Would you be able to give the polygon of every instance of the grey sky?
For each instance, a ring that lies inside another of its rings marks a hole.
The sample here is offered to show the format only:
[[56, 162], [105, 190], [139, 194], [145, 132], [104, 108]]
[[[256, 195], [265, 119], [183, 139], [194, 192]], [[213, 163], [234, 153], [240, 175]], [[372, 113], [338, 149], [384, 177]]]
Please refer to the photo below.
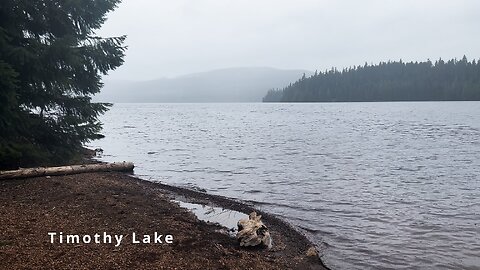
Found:
[[128, 35], [127, 43], [128, 47], [125, 65], [109, 75], [109, 79], [143, 80], [174, 76], [220, 68], [244, 66], [266, 66], [287, 69], [323, 70], [334, 66], [339, 68], [373, 62], [402, 59], [406, 61], [415, 60], [460, 58], [465, 54], [470, 59], [480, 57], [480, 0], [335, 0], [172, 0], [168, 1], [150, 0], [124, 0], [120, 7], [109, 15], [109, 19], [98, 33], [102, 36]]

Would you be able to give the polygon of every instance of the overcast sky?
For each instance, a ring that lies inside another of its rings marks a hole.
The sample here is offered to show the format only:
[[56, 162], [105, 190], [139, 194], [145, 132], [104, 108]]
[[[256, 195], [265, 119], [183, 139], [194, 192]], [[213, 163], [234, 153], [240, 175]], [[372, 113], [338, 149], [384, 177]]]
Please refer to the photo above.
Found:
[[406, 61], [415, 60], [460, 58], [465, 54], [470, 59], [480, 59], [480, 1], [476, 0], [326, 0], [140, 0], [123, 0], [119, 7], [108, 15], [108, 20], [98, 34], [105, 37], [126, 34], [128, 48], [124, 65], [109, 75], [108, 79], [142, 80], [169, 77], [227, 67], [264, 66], [288, 69], [324, 70], [333, 66], [340, 68], [352, 65], [398, 59]]

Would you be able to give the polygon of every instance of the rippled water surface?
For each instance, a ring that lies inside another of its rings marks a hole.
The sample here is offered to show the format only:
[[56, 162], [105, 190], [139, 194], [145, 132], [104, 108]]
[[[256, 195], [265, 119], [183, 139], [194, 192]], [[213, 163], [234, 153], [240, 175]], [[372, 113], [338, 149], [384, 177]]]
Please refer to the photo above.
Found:
[[103, 118], [106, 138], [93, 144], [104, 149], [104, 160], [110, 161], [128, 160], [136, 163], [135, 172], [147, 179], [182, 186], [201, 188], [210, 193], [234, 197], [255, 202], [260, 208], [279, 215], [304, 229], [325, 253], [323, 258], [327, 265], [334, 269], [480, 269], [480, 102], [406, 102], [400, 103], [239, 104], [116, 104]]

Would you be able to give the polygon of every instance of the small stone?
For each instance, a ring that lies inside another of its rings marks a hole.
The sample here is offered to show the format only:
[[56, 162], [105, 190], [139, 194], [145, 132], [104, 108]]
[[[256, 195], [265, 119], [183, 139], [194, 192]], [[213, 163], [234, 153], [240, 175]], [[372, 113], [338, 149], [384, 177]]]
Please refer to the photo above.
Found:
[[311, 247], [307, 250], [306, 255], [309, 257], [318, 257], [318, 252], [315, 247]]

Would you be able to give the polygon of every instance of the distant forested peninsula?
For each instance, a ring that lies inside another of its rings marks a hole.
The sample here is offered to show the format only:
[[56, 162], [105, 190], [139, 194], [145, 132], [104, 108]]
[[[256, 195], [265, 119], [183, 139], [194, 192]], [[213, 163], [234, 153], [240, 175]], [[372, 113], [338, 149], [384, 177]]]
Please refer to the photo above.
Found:
[[340, 71], [335, 68], [322, 72], [317, 72], [309, 77], [304, 76], [294, 83], [282, 89], [273, 89], [268, 91], [267, 95], [263, 98], [263, 102], [341, 102], [396, 101], [449, 101], [480, 100], [480, 60], [469, 61], [465, 56], [460, 60], [454, 59], [447, 61], [440, 59], [433, 63], [429, 60], [425, 62], [410, 62], [396, 61], [382, 62], [377, 65], [366, 65], [347, 68]]

